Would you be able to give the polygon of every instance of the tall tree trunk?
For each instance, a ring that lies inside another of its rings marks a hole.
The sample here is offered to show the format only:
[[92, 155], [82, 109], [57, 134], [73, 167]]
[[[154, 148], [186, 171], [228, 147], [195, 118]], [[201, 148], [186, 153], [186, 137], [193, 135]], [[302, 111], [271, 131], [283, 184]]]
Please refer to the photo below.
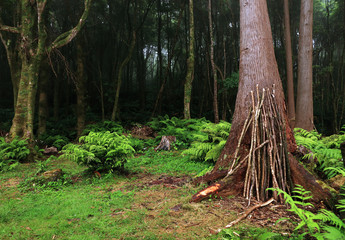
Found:
[[219, 122], [218, 100], [218, 89], [217, 76], [217, 72], [214, 61], [214, 46], [213, 33], [212, 14], [212, 5], [211, 0], [209, 0], [208, 3], [208, 15], [209, 23], [210, 43], [210, 57], [212, 70], [213, 80], [213, 102], [214, 118], [214, 122], [217, 123]]
[[50, 67], [47, 59], [46, 58], [41, 62], [39, 81], [39, 99], [38, 108], [39, 106], [38, 113], [38, 124], [37, 135], [39, 136], [45, 133], [46, 131], [46, 122], [48, 118], [49, 111], [48, 106], [48, 96], [47, 92], [49, 85], [49, 81], [50, 77], [49, 70]]
[[84, 57], [81, 37], [80, 35], [77, 39], [76, 44], [77, 58], [76, 62], [77, 68], [75, 82], [77, 101], [77, 137], [80, 137], [85, 127], [86, 117], [86, 77], [84, 67]]
[[187, 72], [184, 87], [184, 117], [185, 119], [189, 119], [191, 118], [190, 109], [190, 104], [192, 92], [192, 84], [194, 77], [194, 46], [195, 42], [194, 31], [194, 15], [193, 13], [194, 9], [193, 4], [193, 0], [189, 0], [189, 56], [187, 60]]
[[85, 7], [84, 12], [74, 28], [58, 36], [51, 45], [46, 48], [46, 40], [47, 36], [44, 24], [44, 13], [47, 2], [47, 0], [35, 1], [23, 0], [20, 2], [21, 6], [21, 28], [18, 28], [5, 26], [0, 23], [0, 30], [10, 31], [20, 33], [20, 42], [21, 50], [19, 54], [21, 61], [21, 76], [19, 84], [18, 95], [15, 109], [15, 113], [9, 135], [10, 139], [17, 137], [25, 138], [29, 140], [32, 144], [34, 139], [33, 129], [35, 108], [35, 104], [38, 82], [39, 70], [43, 55], [50, 52], [55, 48], [62, 47], [71, 41], [77, 34], [85, 22], [88, 15], [91, 4], [91, 0], [84, 0]]
[[314, 128], [313, 115], [313, 97], [312, 86], [313, 80], [312, 67], [313, 41], [312, 37], [313, 17], [313, 0], [305, 0], [301, 2], [301, 10], [300, 21], [299, 40], [298, 63], [298, 85], [297, 92], [296, 115], [296, 127], [302, 128], [306, 130], [310, 131]]
[[120, 92], [122, 81], [122, 73], [124, 68], [128, 63], [132, 56], [136, 42], [136, 33], [133, 29], [132, 34], [132, 38], [130, 44], [128, 53], [126, 57], [122, 62], [119, 68], [118, 74], [117, 77], [116, 88], [115, 99], [112, 113], [111, 118], [112, 121], [115, 121], [118, 113], [118, 105]]
[[[207, 181], [213, 181], [223, 177], [223, 179], [192, 196], [192, 201], [199, 201], [207, 197], [211, 194], [216, 194], [224, 189], [231, 195], [242, 194], [250, 201], [252, 196], [259, 200], [265, 200], [269, 197], [266, 188], [271, 187], [279, 188], [285, 191], [291, 190], [292, 182], [301, 184], [314, 193], [318, 193], [317, 197], [325, 197], [324, 192], [312, 176], [305, 171], [303, 167], [299, 168], [298, 162], [289, 154], [295, 151], [296, 147], [293, 135], [289, 127], [282, 86], [274, 53], [271, 29], [267, 9], [266, 0], [240, 0], [240, 78], [235, 110], [231, 130], [226, 144], [212, 172], [200, 179]], [[273, 197], [283, 202], [283, 199], [273, 193]]]
[[295, 107], [294, 94], [293, 73], [292, 54], [291, 41], [290, 26], [289, 5], [289, 0], [284, 0], [284, 32], [285, 40], [286, 62], [287, 84], [287, 96], [288, 102], [287, 107], [288, 111], [288, 115], [291, 128], [294, 128], [295, 122]]

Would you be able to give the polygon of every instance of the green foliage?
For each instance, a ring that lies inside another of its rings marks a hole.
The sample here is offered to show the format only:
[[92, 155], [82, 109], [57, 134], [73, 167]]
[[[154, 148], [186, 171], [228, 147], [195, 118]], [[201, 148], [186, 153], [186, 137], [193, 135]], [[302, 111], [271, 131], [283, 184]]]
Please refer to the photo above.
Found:
[[195, 175], [205, 169], [208, 169], [213, 167], [210, 163], [206, 162], [199, 162], [191, 161], [189, 156], [181, 156], [179, 153], [171, 151], [169, 152], [164, 151], [160, 152], [154, 152], [153, 149], [150, 149], [144, 153], [146, 154], [140, 156], [129, 159], [125, 166], [128, 171], [135, 172], [142, 172], [144, 168], [147, 171], [151, 174], [163, 173], [164, 174], [184, 175], [188, 174], [191, 175]]
[[27, 145], [28, 145], [27, 141], [18, 138], [12, 139], [14, 140], [10, 142], [6, 142], [4, 138], [0, 136], [0, 172], [3, 171], [7, 171], [11, 170], [21, 161], [25, 161], [30, 153], [30, 151]]
[[236, 240], [247, 239], [268, 240], [272, 239], [271, 240], [275, 239], [277, 240], [284, 239], [282, 235], [278, 233], [271, 232], [267, 229], [263, 228], [257, 228], [247, 227], [249, 228], [242, 229], [238, 229], [234, 230], [233, 228], [223, 229], [220, 233], [222, 237], [222, 240]]
[[63, 146], [67, 145], [69, 143], [69, 139], [67, 137], [60, 135], [49, 135], [46, 133], [39, 136], [40, 145], [49, 146], [53, 146], [57, 148], [59, 150], [61, 150]]
[[177, 141], [180, 141], [179, 148], [184, 148], [189, 147], [192, 142], [197, 140], [201, 141], [208, 138], [207, 134], [202, 131], [210, 122], [204, 118], [198, 119], [181, 119], [174, 117], [170, 118], [167, 116], [155, 118], [147, 124], [158, 133], [157, 139], [156, 137], [157, 142], [161, 140], [161, 136], [165, 135], [167, 136], [171, 135], [176, 137]]
[[61, 157], [66, 157], [71, 160], [76, 162], [81, 165], [84, 165], [88, 167], [92, 170], [102, 171], [106, 171], [118, 169], [122, 169], [127, 158], [133, 155], [135, 151], [131, 145], [129, 140], [126, 136], [120, 135], [115, 132], [91, 132], [87, 135], [79, 138], [79, 142], [84, 143], [80, 145], [74, 144], [69, 144], [64, 147], [62, 151], [64, 153]]
[[[342, 158], [340, 149], [340, 144], [345, 141], [345, 135], [334, 135], [327, 137], [321, 138], [321, 134], [320, 134], [313, 130], [313, 131], [309, 132], [303, 129], [297, 128], [294, 130], [295, 134], [296, 144], [304, 146], [312, 152], [303, 156], [312, 160], [316, 158], [318, 162], [317, 163], [316, 169], [320, 171], [324, 172], [326, 168], [333, 167], [341, 167], [343, 164], [341, 160]], [[333, 171], [325, 172], [328, 179], [336, 175]]]
[[86, 126], [82, 133], [82, 135], [87, 135], [91, 132], [109, 132], [113, 133], [114, 132], [120, 134], [124, 132], [125, 130], [120, 124], [112, 121], [103, 121], [105, 122], [100, 122], [95, 124], [91, 124]]
[[216, 162], [220, 154], [224, 147], [228, 137], [230, 131], [231, 125], [230, 123], [223, 121], [222, 120], [219, 124], [207, 123], [202, 131], [202, 133], [206, 134], [207, 138], [200, 138], [192, 143], [190, 148], [182, 152], [189, 155], [190, 155], [192, 160], [198, 160], [211, 161]]
[[[325, 209], [321, 209], [318, 213], [314, 213], [305, 209], [308, 206], [313, 207], [312, 203], [307, 203], [306, 200], [312, 198], [309, 191], [306, 191], [301, 185], [297, 185], [293, 192], [296, 195], [292, 196], [280, 189], [270, 188], [267, 190], [277, 191], [278, 195], [283, 194], [285, 201], [290, 207], [289, 211], [293, 212], [299, 217], [301, 221], [294, 230], [298, 239], [304, 239], [307, 234], [318, 239], [345, 239], [345, 223], [336, 215], [332, 212]], [[298, 230], [304, 230], [301, 234]]]
[[72, 184], [72, 181], [68, 174], [64, 174], [55, 181], [47, 181], [44, 177], [39, 175], [37, 176], [33, 176], [25, 178], [18, 186], [21, 192], [37, 192], [53, 190], [54, 191], [61, 190], [61, 188]]

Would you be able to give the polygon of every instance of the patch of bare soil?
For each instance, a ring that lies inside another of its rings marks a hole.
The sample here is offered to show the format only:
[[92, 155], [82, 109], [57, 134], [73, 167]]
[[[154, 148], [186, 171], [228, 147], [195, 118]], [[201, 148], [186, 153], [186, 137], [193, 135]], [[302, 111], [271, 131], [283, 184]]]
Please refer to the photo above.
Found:
[[[252, 200], [251, 206], [247, 207], [248, 201], [244, 198], [239, 196], [233, 197], [215, 198], [210, 198], [199, 203], [191, 203], [190, 201], [193, 191], [196, 191], [195, 186], [190, 184], [190, 176], [177, 177], [164, 175], [160, 176], [142, 174], [136, 180], [131, 183], [131, 186], [136, 186], [139, 190], [131, 210], [146, 209], [145, 225], [153, 232], [157, 232], [157, 236], [161, 236], [161, 233], [172, 234], [176, 234], [176, 239], [183, 239], [206, 238], [216, 230], [224, 227], [241, 216], [248, 208], [259, 203]], [[249, 214], [247, 218], [235, 225], [232, 229], [242, 229], [249, 226], [255, 228], [267, 228], [268, 230], [289, 236], [294, 228], [293, 222], [299, 222], [297, 217], [292, 213], [288, 211], [286, 206], [274, 202], [269, 205], [255, 210]], [[276, 221], [283, 218], [278, 224]]]
[[11, 178], [6, 180], [4, 183], [0, 184], [0, 189], [5, 188], [11, 188], [18, 187], [16, 186], [20, 183], [21, 179], [17, 177], [15, 178]]

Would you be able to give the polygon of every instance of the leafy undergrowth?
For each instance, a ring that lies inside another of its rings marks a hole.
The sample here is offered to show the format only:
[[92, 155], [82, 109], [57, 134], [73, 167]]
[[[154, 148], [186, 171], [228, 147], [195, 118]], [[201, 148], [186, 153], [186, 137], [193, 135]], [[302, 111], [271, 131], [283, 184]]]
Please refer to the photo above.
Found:
[[38, 163], [24, 164], [17, 167], [16, 171], [0, 173], [0, 239], [177, 239], [249, 239], [258, 238], [266, 235], [282, 237], [291, 233], [293, 226], [288, 222], [274, 223], [283, 216], [290, 219], [294, 219], [284, 205], [276, 205], [257, 210], [250, 217], [229, 230], [224, 231], [217, 235], [210, 235], [213, 230], [223, 227], [235, 219], [247, 208], [246, 201], [239, 197], [211, 198], [200, 203], [189, 203], [191, 196], [204, 186], [195, 187], [189, 182], [197, 173], [210, 166], [207, 162], [191, 162], [187, 157], [176, 151], [166, 152], [156, 152], [149, 150], [146, 154], [133, 157], [129, 159], [125, 166], [125, 174], [110, 173], [99, 175], [89, 171], [73, 162], [61, 159], [51, 159], [47, 165], [47, 170], [59, 168], [63, 169], [65, 181], [56, 183], [53, 187], [48, 184], [40, 185], [30, 180], [37, 175]]

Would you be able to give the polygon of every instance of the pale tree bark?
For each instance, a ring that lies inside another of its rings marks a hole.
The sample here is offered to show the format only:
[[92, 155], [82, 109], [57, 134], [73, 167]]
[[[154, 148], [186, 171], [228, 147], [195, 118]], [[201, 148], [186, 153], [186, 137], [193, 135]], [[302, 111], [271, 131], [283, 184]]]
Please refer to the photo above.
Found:
[[189, 0], [189, 56], [187, 60], [187, 72], [184, 87], [184, 118], [186, 119], [190, 119], [191, 117], [190, 110], [190, 106], [192, 91], [192, 84], [194, 77], [194, 46], [195, 42], [194, 25], [194, 13], [193, 0]]
[[[262, 201], [271, 197], [265, 188], [272, 187], [279, 188], [288, 192], [294, 183], [300, 184], [312, 192], [317, 199], [325, 199], [331, 195], [318, 185], [312, 175], [307, 172], [291, 155], [296, 149], [295, 139], [289, 125], [282, 86], [274, 53], [271, 29], [268, 14], [266, 0], [240, 0], [240, 78], [235, 110], [231, 130], [226, 144], [212, 172], [196, 180], [195, 182], [205, 181], [210, 182], [221, 179], [192, 197], [192, 201], [199, 201], [213, 194], [225, 195], [232, 195], [243, 194], [249, 201], [252, 197]], [[282, 198], [272, 193], [273, 197], [283, 202]]]
[[296, 127], [304, 129], [310, 131], [314, 128], [313, 115], [313, 99], [312, 86], [313, 80], [312, 67], [313, 41], [312, 37], [313, 19], [313, 0], [302, 0], [301, 3], [300, 24], [299, 33], [298, 65], [298, 85], [297, 90], [296, 113]]
[[21, 72], [18, 93], [15, 110], [15, 115], [13, 119], [9, 135], [10, 140], [16, 137], [26, 138], [32, 143], [34, 138], [33, 129], [35, 106], [39, 72], [40, 66], [43, 56], [51, 51], [55, 48], [64, 46], [74, 38], [84, 24], [88, 15], [91, 4], [91, 0], [84, 0], [85, 7], [84, 12], [75, 27], [69, 31], [62, 34], [48, 47], [46, 41], [47, 37], [45, 29], [43, 16], [47, 2], [47, 0], [39, 0], [35, 2], [28, 0], [23, 0], [20, 2], [21, 6], [21, 28], [9, 27], [0, 24], [0, 30], [9, 31], [19, 33], [20, 37], [20, 50], [19, 54], [21, 61]]
[[217, 72], [214, 61], [214, 44], [213, 33], [212, 14], [212, 5], [211, 0], [209, 0], [208, 3], [208, 14], [209, 24], [210, 44], [210, 58], [212, 71], [213, 81], [213, 102], [214, 118], [214, 122], [217, 123], [219, 122], [218, 100], [218, 89], [217, 76]]
[[289, 0], [284, 0], [284, 33], [285, 39], [286, 63], [287, 85], [287, 97], [288, 103], [287, 105], [289, 121], [291, 128], [294, 128], [295, 124], [295, 109], [294, 92], [293, 71], [292, 54], [291, 39], [290, 26], [289, 5]]

